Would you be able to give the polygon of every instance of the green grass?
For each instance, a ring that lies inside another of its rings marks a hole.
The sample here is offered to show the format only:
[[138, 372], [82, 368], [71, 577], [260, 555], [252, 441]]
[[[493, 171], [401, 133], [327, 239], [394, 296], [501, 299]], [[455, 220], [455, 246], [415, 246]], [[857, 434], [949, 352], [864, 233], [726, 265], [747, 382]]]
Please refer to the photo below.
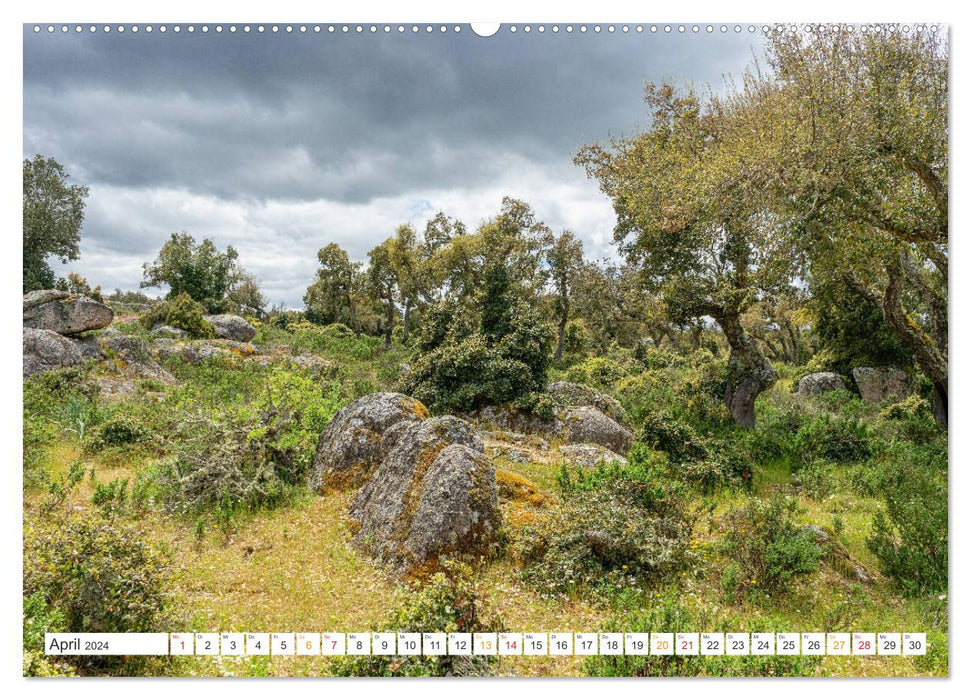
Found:
[[[551, 601], [523, 581], [518, 564], [508, 554], [482, 564], [476, 575], [482, 606], [514, 631], [605, 631], [626, 621], [626, 614], [677, 604], [698, 631], [838, 631], [927, 631], [930, 652], [924, 657], [826, 657], [783, 670], [821, 676], [939, 676], [948, 674], [948, 600], [946, 594], [907, 596], [884, 574], [866, 544], [879, 499], [854, 490], [849, 474], [860, 465], [832, 466], [833, 494], [815, 499], [798, 487], [792, 454], [785, 452], [783, 420], [808, 421], [826, 411], [851, 411], [875, 430], [874, 450], [899, 438], [883, 432], [893, 425], [875, 419], [880, 407], [800, 402], [777, 387], [760, 398], [758, 408], [764, 440], [756, 445], [776, 452], [753, 463], [752, 487], [722, 486], [709, 495], [689, 490], [688, 510], [694, 520], [691, 563], [671, 582], [644, 581], [641, 594], [629, 591], [612, 599], [591, 598], [580, 593]], [[304, 493], [276, 507], [242, 513], [224, 528], [167, 512], [149, 503], [112, 516], [140, 527], [149, 539], [166, 544], [174, 559], [172, 588], [180, 631], [375, 631], [407, 594], [352, 546], [345, 515], [353, 493], [321, 495]], [[297, 395], [326, 407], [321, 423], [307, 423], [312, 435], [338, 407], [367, 392], [393, 389], [408, 351], [398, 345], [384, 349], [379, 340], [295, 334], [263, 325], [256, 340], [269, 355], [312, 351], [340, 368], [330, 380], [300, 369], [282, 370], [239, 359], [191, 365], [172, 361], [168, 366], [180, 382], [160, 395], [141, 392], [108, 402], [103, 397], [90, 406], [69, 405], [67, 397], [26, 395], [32, 415], [51, 430], [32, 458], [36, 481], [25, 485], [24, 519], [34, 519], [48, 496], [47, 482], [63, 478], [72, 463], [80, 459], [86, 475], [58, 507], [59, 517], [96, 509], [91, 500], [97, 485], [127, 479], [131, 482], [168, 454], [165, 439], [174, 418], [193, 412], [252, 412], [272, 382], [289, 381]], [[729, 514], [745, 506], [753, 496], [767, 497], [775, 493], [789, 494], [798, 501], [797, 523], [823, 526], [873, 578], [868, 584], [850, 580], [845, 569], [824, 558], [817, 572], [796, 576], [788, 592], [769, 596], [756, 588], [737, 599], [727, 599], [720, 580], [731, 561], [720, 544], [730, 528]], [[665, 368], [663, 382], [617, 394], [627, 401], [652, 400], [658, 404], [624, 406], [632, 416], [663, 409], [693, 424], [698, 435], [707, 436], [713, 424], [723, 440], [737, 434], [718, 417], [718, 403], [695, 391], [691, 400], [680, 406], [678, 392], [701, 381], [698, 369]], [[153, 668], [153, 673], [202, 676], [329, 675], [331, 662], [325, 658], [219, 658], [191, 657], [170, 660]], [[496, 459], [496, 465], [530, 481], [546, 496], [542, 503], [502, 502], [507, 538], [515, 538], [519, 529], [548, 516], [561, 498], [557, 478], [560, 469], [555, 443], [526, 465]], [[131, 416], [156, 436], [147, 442], [94, 451], [78, 435], [77, 420], [88, 421], [90, 431], [111, 415]], [[603, 671], [578, 657], [502, 658], [499, 675], [571, 676]], [[770, 673], [779, 668], [727, 661], [681, 669], [682, 673]], [[637, 376], [621, 376], [616, 386], [633, 386]], [[671, 478], [677, 478], [677, 465], [670, 466]]]

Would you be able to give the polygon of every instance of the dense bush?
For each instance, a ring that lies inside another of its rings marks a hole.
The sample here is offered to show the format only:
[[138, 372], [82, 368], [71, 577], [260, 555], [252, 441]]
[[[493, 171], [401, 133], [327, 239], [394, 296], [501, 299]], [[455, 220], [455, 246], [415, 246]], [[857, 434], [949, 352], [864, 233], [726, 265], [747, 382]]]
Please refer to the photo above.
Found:
[[594, 387], [601, 390], [609, 390], [619, 380], [628, 374], [630, 368], [615, 359], [600, 356], [587, 359], [569, 368], [567, 372], [567, 380], [573, 382]]
[[648, 420], [659, 411], [679, 420], [689, 423], [697, 433], [724, 433], [731, 430], [732, 423], [724, 403], [726, 376], [726, 360], [714, 356], [707, 350], [701, 349], [666, 366], [643, 371], [636, 371], [623, 377], [615, 385], [615, 395], [635, 423]]
[[548, 597], [562, 597], [575, 592], [610, 598], [625, 588], [653, 585], [682, 568], [686, 561], [692, 526], [678, 485], [663, 477], [653, 464], [635, 463], [624, 466], [614, 463], [590, 470], [564, 471], [559, 480], [564, 493], [559, 504], [551, 508], [546, 518], [535, 525], [525, 525], [514, 545], [514, 552], [522, 564], [524, 580]]
[[[424, 632], [435, 633], [501, 631], [502, 623], [496, 618], [484, 618], [471, 566], [452, 561], [443, 563], [443, 570], [436, 573], [425, 583], [410, 583], [405, 594], [405, 603], [398, 607], [386, 621], [374, 628], [393, 632]], [[476, 676], [495, 675], [497, 663], [496, 657], [444, 655], [432, 655], [343, 657], [331, 667], [335, 676], [398, 677], [405, 676]]]
[[145, 540], [133, 527], [92, 517], [58, 522], [56, 527], [26, 525], [25, 535], [23, 592], [39, 605], [42, 598], [48, 621], [73, 632], [148, 632], [167, 631], [166, 616], [170, 600], [168, 584], [169, 558], [161, 549]]
[[49, 657], [44, 653], [45, 633], [66, 632], [63, 615], [60, 610], [49, 605], [43, 594], [35, 593], [23, 597], [23, 676], [58, 676], [73, 675], [69, 666], [57, 657]]
[[699, 437], [688, 423], [673, 417], [665, 411], [660, 411], [647, 417], [642, 424], [639, 436], [639, 440], [651, 448], [665, 452], [672, 461], [678, 462], [705, 459], [708, 455], [708, 451]]
[[262, 426], [229, 418], [221, 421], [199, 418], [186, 426], [192, 433], [173, 445], [173, 455], [158, 464], [148, 475], [158, 490], [161, 500], [171, 509], [183, 515], [192, 515], [214, 510], [218, 518], [229, 518], [239, 510], [272, 507], [282, 504], [292, 495], [292, 487], [280, 474], [291, 473], [294, 468], [292, 456], [273, 447], [268, 439], [250, 439], [250, 434]]
[[90, 435], [86, 445], [89, 450], [96, 452], [115, 447], [121, 447], [149, 441], [153, 436], [152, 432], [138, 420], [132, 416], [121, 413], [116, 413], [102, 422]]
[[884, 502], [884, 508], [876, 512], [867, 546], [876, 556], [883, 572], [909, 593], [936, 592], [946, 590], [948, 582], [948, 503], [946, 450], [936, 446], [921, 449], [899, 444], [891, 448], [870, 474], [872, 491]]
[[899, 402], [891, 405], [880, 412], [879, 418], [886, 423], [893, 432], [902, 439], [921, 444], [927, 443], [946, 434], [945, 429], [934, 419], [930, 402], [926, 399], [914, 394]]
[[90, 433], [105, 417], [105, 411], [100, 400], [100, 389], [83, 368], [57, 369], [36, 375], [23, 382], [23, 462], [24, 486], [28, 488], [43, 487], [49, 477], [46, 460], [48, 450], [60, 436], [65, 435], [80, 441], [85, 440]]
[[215, 338], [215, 329], [209, 322], [204, 319], [205, 309], [201, 304], [193, 300], [187, 293], [184, 292], [173, 298], [157, 302], [139, 319], [145, 328], [150, 330], [158, 325], [166, 325], [185, 330], [192, 338]]
[[814, 457], [841, 464], [861, 462], [870, 457], [873, 451], [873, 432], [866, 423], [860, 420], [821, 414], [799, 428], [792, 440], [792, 450], [794, 458], [803, 463]]
[[435, 410], [465, 412], [488, 405], [515, 402], [545, 388], [551, 359], [552, 333], [535, 308], [521, 301], [515, 307], [505, 327], [505, 335], [492, 337], [473, 330], [467, 313], [450, 305], [443, 305], [427, 314], [416, 344], [417, 355], [410, 372], [404, 379], [402, 389]]
[[729, 531], [722, 543], [724, 551], [739, 567], [736, 582], [736, 593], [741, 593], [748, 589], [757, 589], [771, 594], [784, 591], [796, 575], [815, 571], [824, 553], [811, 530], [796, 525], [793, 519], [797, 511], [797, 502], [778, 493], [768, 500], [754, 499], [744, 508], [733, 512], [728, 516]]

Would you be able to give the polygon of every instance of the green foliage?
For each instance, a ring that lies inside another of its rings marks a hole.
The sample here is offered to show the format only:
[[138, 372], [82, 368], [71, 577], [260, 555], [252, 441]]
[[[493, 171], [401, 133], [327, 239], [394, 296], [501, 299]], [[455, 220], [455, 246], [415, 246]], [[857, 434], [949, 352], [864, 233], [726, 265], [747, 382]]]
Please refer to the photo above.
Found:
[[305, 350], [359, 360], [371, 360], [382, 350], [380, 339], [363, 335], [357, 336], [346, 325], [339, 323], [321, 326], [305, 322], [292, 324], [288, 328], [293, 333], [290, 344], [291, 350]]
[[55, 276], [47, 261], [48, 256], [56, 256], [63, 263], [79, 258], [80, 229], [84, 218], [85, 199], [88, 194], [88, 187], [68, 184], [69, 176], [56, 160], [39, 155], [23, 161], [23, 289], [24, 293], [34, 290], [54, 288]]
[[109, 448], [126, 446], [150, 441], [153, 437], [153, 433], [136, 418], [124, 413], [115, 413], [98, 426], [87, 441], [86, 448], [94, 452], [98, 452]]
[[169, 602], [168, 581], [169, 559], [157, 546], [148, 542], [131, 526], [94, 518], [84, 518], [60, 522], [54, 527], [27, 527], [25, 532], [24, 595], [42, 597], [49, 609], [56, 609], [66, 629], [78, 632], [146, 632], [167, 631], [165, 616]]
[[157, 491], [159, 500], [169, 509], [190, 517], [208, 513], [224, 525], [230, 524], [238, 512], [280, 506], [300, 496], [313, 459], [317, 438], [327, 423], [346, 401], [338, 381], [323, 382], [305, 374], [280, 367], [248, 371], [211, 367], [192, 367], [196, 390], [170, 396], [181, 418], [158, 428], [167, 437], [170, 456], [144, 475]]
[[155, 303], [140, 319], [143, 326], [150, 330], [158, 325], [167, 325], [184, 330], [193, 338], [215, 338], [215, 328], [203, 318], [206, 310], [202, 305], [191, 298], [187, 293], [183, 292], [166, 300]]
[[450, 305], [431, 311], [419, 333], [416, 358], [403, 383], [403, 390], [437, 411], [470, 411], [486, 405], [515, 402], [545, 388], [551, 357], [552, 335], [537, 310], [522, 301], [513, 308], [508, 321], [508, 333], [492, 338], [476, 331], [464, 336], [462, 331], [467, 325], [469, 317]]
[[674, 363], [660, 369], [632, 372], [616, 383], [615, 391], [617, 397], [635, 424], [648, 420], [660, 410], [674, 418], [689, 423], [698, 434], [724, 434], [732, 430], [730, 417], [725, 407], [724, 401], [727, 371], [725, 358], [716, 358], [708, 349], [700, 349]]
[[[584, 662], [585, 675], [600, 677], [697, 677], [776, 676], [807, 676], [816, 674], [816, 662], [809, 657], [776, 655], [718, 656], [673, 654], [669, 655], [601, 655], [588, 657]], [[679, 602], [679, 590], [669, 589], [653, 595], [631, 592], [621, 598], [614, 607], [614, 612], [604, 625], [603, 630], [621, 630], [633, 632], [696, 632], [700, 629], [711, 629], [704, 619]], [[758, 631], [788, 631], [786, 624], [773, 620], [759, 621]], [[721, 622], [712, 631], [737, 631]]]
[[833, 417], [829, 414], [821, 414], [799, 428], [792, 440], [792, 451], [802, 462], [816, 457], [840, 464], [856, 463], [866, 460], [873, 452], [873, 438], [872, 431], [866, 423], [860, 420], [840, 417]]
[[97, 483], [91, 498], [92, 504], [99, 507], [103, 516], [108, 517], [123, 510], [127, 503], [129, 495], [128, 488], [129, 478], [119, 478], [105, 484]]
[[220, 252], [211, 239], [204, 239], [199, 245], [191, 235], [183, 232], [173, 234], [163, 246], [154, 261], [143, 265], [144, 279], [140, 286], [146, 288], [168, 286], [167, 299], [175, 299], [184, 293], [200, 304], [210, 313], [220, 313], [227, 309], [226, 296], [242, 272], [237, 265], [238, 252], [230, 245], [225, 252]]
[[800, 468], [796, 477], [805, 494], [813, 499], [820, 500], [832, 494], [836, 489], [836, 480], [834, 476], [832, 465], [824, 460], [818, 459], [810, 459]]
[[73, 675], [69, 667], [55, 658], [47, 657], [44, 651], [45, 633], [67, 632], [63, 614], [55, 607], [50, 606], [41, 592], [23, 596], [23, 673], [25, 677]]
[[744, 508], [729, 514], [729, 531], [722, 543], [723, 550], [739, 567], [740, 574], [736, 594], [753, 589], [773, 594], [785, 591], [795, 576], [815, 571], [824, 553], [811, 530], [797, 526], [793, 519], [797, 512], [797, 502], [778, 493], [768, 500], [754, 499]]
[[261, 430], [262, 426], [229, 418], [222, 421], [200, 418], [184, 427], [193, 431], [193, 437], [186, 436], [173, 446], [175, 454], [157, 465], [146, 477], [153, 481], [162, 502], [170, 509], [188, 517], [211, 511], [217, 520], [228, 521], [235, 512], [280, 506], [294, 497], [294, 488], [281, 476], [295, 471], [293, 455], [276, 448], [268, 435], [261, 439], [251, 439], [250, 435]]
[[666, 452], [670, 459], [677, 462], [700, 460], [708, 457], [708, 451], [699, 437], [687, 422], [677, 419], [663, 411], [659, 411], [646, 419], [642, 424], [638, 440], [652, 449]]
[[871, 472], [874, 493], [883, 501], [884, 507], [876, 512], [867, 545], [877, 558], [883, 572], [909, 594], [934, 593], [946, 590], [948, 582], [948, 516], [947, 457], [942, 444], [915, 448], [904, 443], [893, 446]]
[[354, 278], [358, 271], [360, 264], [351, 262], [346, 252], [337, 243], [331, 243], [319, 250], [317, 255], [320, 266], [316, 275], [316, 279], [308, 288], [304, 298], [307, 319], [312, 322], [324, 325], [338, 323], [356, 326], [357, 322], [351, 295], [354, 287]]
[[56, 433], [51, 422], [44, 417], [28, 410], [25, 401], [23, 417], [23, 468], [24, 488], [30, 488], [37, 487], [46, 481], [48, 474], [46, 461], [49, 448], [53, 445], [56, 439]]
[[[458, 562], [450, 561], [443, 564], [442, 570], [432, 575], [426, 582], [412, 582], [404, 592], [405, 602], [396, 609], [385, 623], [374, 628], [394, 632], [419, 632], [440, 633], [499, 631], [503, 625], [499, 619], [484, 617], [472, 566]], [[428, 676], [432, 677], [453, 676], [480, 676], [495, 675], [497, 662], [496, 657], [443, 655], [438, 656], [428, 655], [343, 657], [331, 667], [335, 676], [401, 677]]]
[[567, 373], [567, 381], [588, 385], [601, 390], [610, 390], [617, 381], [628, 374], [630, 368], [613, 359], [606, 357], [592, 357], [572, 366]]
[[558, 480], [564, 492], [562, 499], [536, 526], [528, 525], [521, 530], [513, 550], [523, 567], [523, 579], [547, 598], [562, 598], [575, 593], [611, 598], [628, 588], [642, 589], [672, 574], [685, 566], [692, 526], [678, 485], [669, 481], [651, 464], [640, 462], [624, 466], [614, 463], [572, 473], [565, 467]]
[[891, 430], [901, 438], [919, 444], [925, 444], [946, 435], [946, 431], [933, 417], [930, 402], [914, 393], [902, 401], [889, 406], [879, 413], [879, 418], [889, 424]]
[[84, 464], [79, 460], [74, 460], [69, 466], [67, 472], [58, 477], [50, 479], [47, 484], [48, 495], [38, 508], [42, 514], [50, 514], [64, 504], [70, 494], [83, 478], [85, 471]]
[[887, 323], [882, 309], [871, 299], [864, 295], [840, 278], [825, 278], [825, 281], [815, 280], [811, 286], [812, 295], [809, 305], [813, 313], [814, 329], [822, 344], [825, 361], [818, 361], [819, 371], [833, 371], [847, 376], [854, 367], [893, 366], [909, 366], [912, 362], [912, 352]]

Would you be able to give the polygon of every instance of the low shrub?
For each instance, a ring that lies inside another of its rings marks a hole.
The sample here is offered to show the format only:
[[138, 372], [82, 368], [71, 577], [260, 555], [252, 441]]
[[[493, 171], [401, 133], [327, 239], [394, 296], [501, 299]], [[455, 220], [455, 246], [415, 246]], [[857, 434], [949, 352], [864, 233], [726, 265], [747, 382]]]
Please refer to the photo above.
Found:
[[797, 464], [805, 464], [813, 458], [820, 458], [839, 464], [863, 462], [873, 454], [873, 433], [867, 424], [861, 420], [836, 417], [823, 413], [805, 424], [796, 432], [792, 442], [792, 452]]
[[756, 589], [771, 594], [785, 591], [794, 576], [815, 571], [824, 552], [817, 542], [813, 532], [795, 524], [793, 519], [797, 512], [797, 501], [776, 493], [770, 500], [753, 499], [745, 508], [735, 511], [728, 516], [729, 531], [722, 543], [723, 551], [739, 566], [740, 572], [736, 593], [740, 594], [749, 589]]
[[652, 449], [666, 452], [672, 461], [679, 462], [705, 459], [708, 455], [708, 451], [689, 423], [673, 417], [664, 411], [660, 411], [646, 418], [642, 424], [638, 440]]
[[117, 413], [101, 423], [90, 436], [85, 447], [90, 451], [97, 452], [110, 448], [122, 447], [134, 444], [147, 442], [152, 439], [154, 433], [135, 418], [121, 413]]
[[883, 501], [884, 507], [876, 512], [867, 545], [879, 562], [881, 570], [909, 594], [934, 593], [946, 590], [948, 582], [948, 502], [946, 449], [912, 448], [905, 443], [894, 446], [870, 475], [874, 494]]
[[229, 521], [237, 511], [279, 506], [287, 501], [294, 491], [279, 474], [292, 472], [294, 466], [291, 456], [274, 448], [268, 439], [251, 439], [250, 435], [261, 426], [230, 419], [219, 420], [200, 418], [184, 426], [193, 433], [173, 444], [173, 455], [154, 466], [146, 475], [153, 483], [163, 504], [176, 513], [189, 516], [213, 510], [217, 520]]
[[[439, 633], [500, 631], [503, 623], [497, 618], [484, 616], [471, 565], [452, 561], [443, 563], [442, 570], [431, 576], [425, 583], [411, 583], [405, 592], [405, 603], [396, 609], [388, 620], [374, 628], [393, 632], [420, 632]], [[408, 676], [494, 676], [497, 669], [497, 658], [489, 656], [464, 656], [444, 654], [439, 656], [429, 655], [414, 655], [345, 657], [337, 660], [331, 668], [335, 676], [397, 677]]]
[[80, 632], [141, 632], [164, 631], [169, 600], [168, 583], [169, 558], [159, 547], [150, 543], [133, 527], [92, 517], [57, 522], [57, 527], [39, 527], [28, 524], [25, 531], [24, 596], [37, 596], [51, 609], [56, 609], [65, 629]]
[[831, 464], [822, 459], [811, 459], [799, 470], [796, 476], [797, 483], [801, 486], [804, 493], [812, 499], [820, 500], [832, 494], [836, 488], [836, 481]]
[[692, 524], [687, 512], [684, 499], [677, 486], [644, 465], [623, 465], [614, 463], [593, 469], [561, 472], [560, 483], [565, 492], [559, 504], [550, 508], [548, 516], [520, 530], [512, 550], [523, 566], [523, 579], [547, 597], [562, 597], [577, 593], [609, 598], [628, 587], [640, 588], [657, 583], [683, 567], [687, 561]]
[[914, 394], [901, 401], [891, 405], [880, 412], [878, 417], [898, 436], [903, 439], [920, 444], [925, 444], [946, 434], [945, 429], [934, 419], [930, 403], [927, 399]]
[[214, 326], [205, 320], [204, 316], [206, 312], [203, 306], [191, 298], [188, 294], [184, 292], [173, 298], [157, 302], [145, 313], [140, 318], [142, 325], [149, 330], [159, 325], [168, 325], [185, 331], [193, 338], [213, 338], [216, 334]]
[[573, 382], [594, 387], [601, 390], [608, 390], [612, 388], [615, 382], [628, 374], [630, 368], [616, 360], [606, 357], [595, 357], [586, 359], [570, 368], [567, 372], [567, 380]]
[[[600, 677], [698, 677], [808, 676], [817, 674], [817, 660], [806, 656], [760, 655], [733, 656], [729, 655], [688, 655], [673, 653], [669, 655], [602, 655], [587, 657], [582, 666], [586, 675]], [[659, 632], [696, 632], [700, 629], [725, 632], [738, 629], [726, 623], [712, 625], [681, 604], [676, 589], [652, 595], [631, 592], [621, 598], [614, 607], [615, 611], [604, 626], [604, 630], [621, 630], [638, 633]], [[787, 631], [788, 627], [784, 622], [773, 620], [760, 620], [756, 622], [758, 631]]]

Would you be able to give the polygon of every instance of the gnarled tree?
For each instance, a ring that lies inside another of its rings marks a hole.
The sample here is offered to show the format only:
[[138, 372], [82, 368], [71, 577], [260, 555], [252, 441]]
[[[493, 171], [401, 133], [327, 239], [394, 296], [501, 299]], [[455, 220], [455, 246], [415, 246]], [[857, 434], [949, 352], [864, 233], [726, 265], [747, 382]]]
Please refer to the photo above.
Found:
[[779, 173], [775, 156], [785, 141], [785, 124], [765, 119], [775, 95], [750, 75], [739, 89], [732, 91], [727, 98], [702, 97], [689, 88], [647, 85], [644, 98], [653, 114], [651, 129], [632, 137], [583, 147], [575, 159], [612, 199], [617, 218], [615, 241], [630, 266], [637, 267], [648, 292], [662, 294], [674, 322], [683, 323], [709, 316], [719, 324], [731, 349], [725, 402], [735, 422], [744, 427], [755, 427], [755, 398], [775, 382], [777, 374], [743, 324], [744, 313], [765, 294], [772, 294], [789, 283], [794, 263], [769, 197]]
[[769, 60], [780, 97], [777, 113], [793, 126], [786, 156], [780, 161], [784, 170], [780, 201], [788, 205], [792, 231], [808, 256], [814, 278], [837, 277], [882, 308], [887, 324], [913, 352], [914, 361], [933, 383], [935, 416], [946, 426], [948, 374], [947, 319], [948, 236], [948, 65], [945, 32], [926, 27], [909, 31], [871, 24], [865, 28], [829, 27], [803, 32], [776, 31], [770, 35]]

